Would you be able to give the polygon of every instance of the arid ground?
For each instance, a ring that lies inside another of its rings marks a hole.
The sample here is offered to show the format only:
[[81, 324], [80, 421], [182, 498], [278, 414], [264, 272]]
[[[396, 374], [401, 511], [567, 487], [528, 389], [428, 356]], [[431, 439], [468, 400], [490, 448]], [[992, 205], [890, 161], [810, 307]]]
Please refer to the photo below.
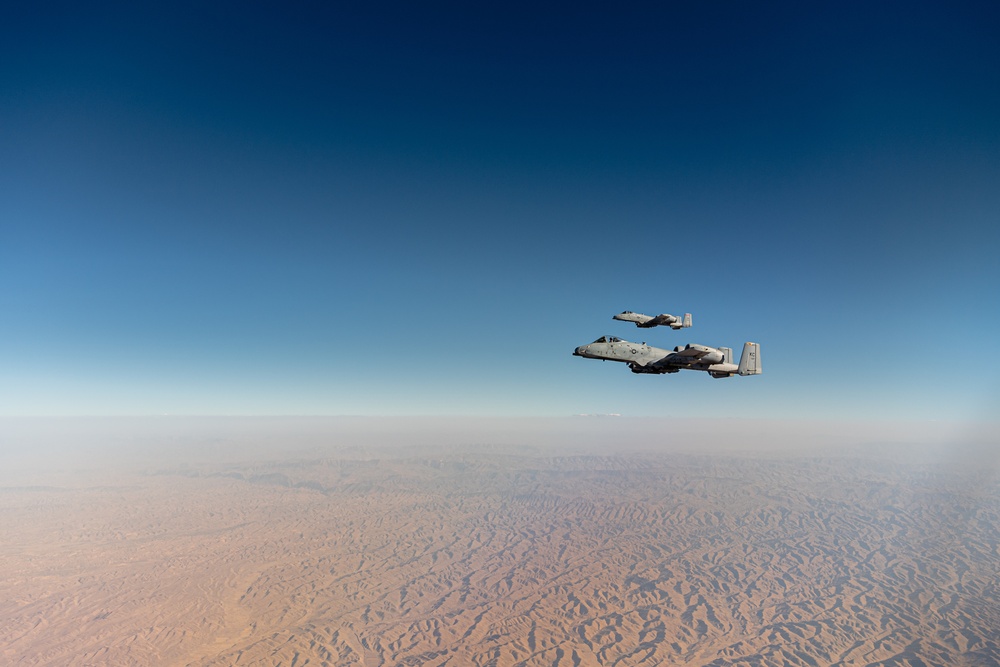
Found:
[[441, 445], [404, 448], [333, 448], [320, 457], [156, 467], [101, 477], [101, 483], [8, 484], [0, 492], [0, 663], [12, 665], [554, 665], [1000, 665], [1000, 490], [994, 478], [908, 458], [904, 449], [817, 454], [780, 452], [575, 452], [570, 448]]

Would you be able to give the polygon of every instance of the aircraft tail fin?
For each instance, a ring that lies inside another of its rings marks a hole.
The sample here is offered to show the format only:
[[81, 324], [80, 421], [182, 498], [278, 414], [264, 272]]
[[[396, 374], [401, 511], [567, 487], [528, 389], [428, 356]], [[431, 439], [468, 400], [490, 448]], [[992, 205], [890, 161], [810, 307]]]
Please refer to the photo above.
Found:
[[746, 342], [744, 346], [738, 369], [738, 374], [742, 376], [762, 374], [762, 368], [758, 343]]
[[692, 325], [692, 317], [690, 313], [685, 313], [682, 327], [686, 328], [690, 328]]

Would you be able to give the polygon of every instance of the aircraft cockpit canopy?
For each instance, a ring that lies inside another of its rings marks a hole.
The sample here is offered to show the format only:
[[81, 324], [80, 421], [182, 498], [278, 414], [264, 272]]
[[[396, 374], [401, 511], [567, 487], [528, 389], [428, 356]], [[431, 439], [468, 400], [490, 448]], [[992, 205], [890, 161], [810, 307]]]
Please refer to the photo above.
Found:
[[612, 343], [622, 341], [619, 338], [611, 336], [601, 336], [600, 338], [594, 341], [594, 343]]

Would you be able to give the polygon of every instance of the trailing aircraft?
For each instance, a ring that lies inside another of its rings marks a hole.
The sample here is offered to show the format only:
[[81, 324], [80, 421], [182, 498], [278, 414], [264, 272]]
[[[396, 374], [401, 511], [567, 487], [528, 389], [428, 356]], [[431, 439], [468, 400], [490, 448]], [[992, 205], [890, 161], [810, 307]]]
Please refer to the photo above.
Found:
[[603, 336], [592, 343], [577, 347], [573, 354], [580, 357], [625, 362], [634, 374], [657, 374], [676, 373], [683, 369], [704, 371], [714, 378], [725, 378], [735, 376], [758, 375], [762, 373], [759, 344], [751, 342], [745, 343], [739, 364], [732, 363], [732, 349], [726, 347], [714, 348], [696, 344], [675, 347], [672, 351], [654, 347], [641, 343], [635, 343], [610, 336]]
[[683, 318], [667, 314], [661, 314], [654, 317], [630, 311], [624, 311], [621, 313], [613, 316], [613, 319], [635, 323], [637, 327], [644, 328], [649, 328], [662, 325], [670, 327], [675, 330], [692, 327], [692, 318], [690, 313], [686, 313]]

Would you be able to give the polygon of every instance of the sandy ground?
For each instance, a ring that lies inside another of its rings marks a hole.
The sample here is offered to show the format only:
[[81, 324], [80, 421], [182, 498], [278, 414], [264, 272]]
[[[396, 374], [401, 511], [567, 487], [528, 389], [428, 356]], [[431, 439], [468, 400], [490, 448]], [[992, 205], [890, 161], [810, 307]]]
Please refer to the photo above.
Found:
[[619, 665], [1000, 665], [1000, 485], [897, 457], [658, 453], [607, 456], [452, 446], [258, 463], [212, 463], [103, 477], [100, 485], [11, 485], [0, 490], [0, 663], [15, 665], [519, 665], [572, 666]]

